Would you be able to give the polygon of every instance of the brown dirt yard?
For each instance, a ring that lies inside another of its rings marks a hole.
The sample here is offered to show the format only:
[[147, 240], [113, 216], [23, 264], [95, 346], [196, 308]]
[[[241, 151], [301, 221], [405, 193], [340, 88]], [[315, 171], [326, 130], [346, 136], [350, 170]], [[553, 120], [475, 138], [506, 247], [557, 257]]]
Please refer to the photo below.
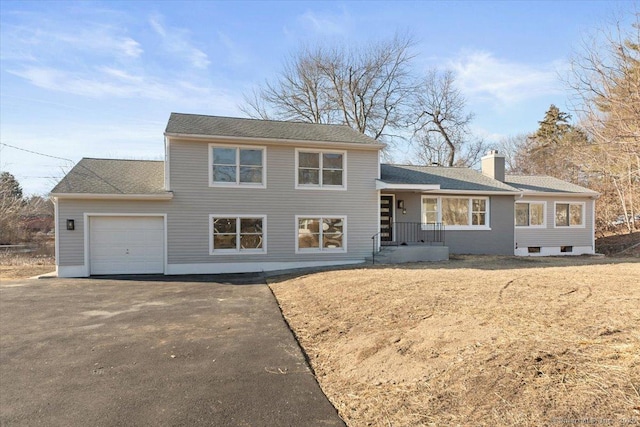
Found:
[[279, 302], [285, 316], [307, 354], [322, 388], [349, 426], [470, 425], [505, 426], [581, 424], [640, 425], [640, 258], [532, 258], [463, 256], [441, 263], [426, 263], [397, 266], [372, 266], [271, 279], [270, 285]]

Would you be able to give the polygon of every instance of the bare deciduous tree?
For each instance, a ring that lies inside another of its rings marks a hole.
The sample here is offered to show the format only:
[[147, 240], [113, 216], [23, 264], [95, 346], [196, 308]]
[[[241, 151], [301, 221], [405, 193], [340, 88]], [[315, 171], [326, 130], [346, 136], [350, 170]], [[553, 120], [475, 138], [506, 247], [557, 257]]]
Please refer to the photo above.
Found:
[[452, 71], [440, 72], [434, 69], [429, 71], [417, 90], [414, 108], [417, 116], [414, 122], [414, 142], [418, 144], [418, 154], [430, 163], [436, 163], [448, 166], [460, 165], [471, 166], [477, 162], [486, 148], [482, 140], [470, 141], [472, 137], [469, 127], [474, 115], [466, 111], [466, 101], [460, 92], [455, 86], [455, 77]]
[[566, 82], [574, 96], [574, 109], [580, 116], [581, 124], [587, 131], [593, 143], [592, 148], [583, 151], [582, 160], [585, 168], [603, 181], [600, 189], [605, 195], [604, 199], [612, 199], [611, 194], [616, 196], [619, 208], [618, 213], [624, 214], [629, 232], [636, 228], [633, 218], [638, 213], [640, 204], [640, 14], [634, 12], [630, 24], [619, 21], [607, 28], [601, 28], [584, 40], [572, 58], [570, 74]]
[[504, 154], [505, 158], [505, 164], [506, 172], [514, 174], [523, 173], [526, 167], [525, 163], [526, 161], [523, 155], [526, 151], [527, 144], [529, 139], [529, 135], [523, 133], [503, 138], [498, 142], [498, 149], [500, 153]]
[[389, 41], [371, 44], [363, 48], [337, 47], [304, 47], [290, 58], [275, 81], [267, 83], [247, 97], [241, 109], [251, 117], [267, 119], [294, 120], [316, 123], [334, 123], [345, 124], [375, 139], [382, 139], [403, 129], [413, 87], [410, 66], [413, 56], [411, 49], [413, 43], [410, 37], [397, 36]]

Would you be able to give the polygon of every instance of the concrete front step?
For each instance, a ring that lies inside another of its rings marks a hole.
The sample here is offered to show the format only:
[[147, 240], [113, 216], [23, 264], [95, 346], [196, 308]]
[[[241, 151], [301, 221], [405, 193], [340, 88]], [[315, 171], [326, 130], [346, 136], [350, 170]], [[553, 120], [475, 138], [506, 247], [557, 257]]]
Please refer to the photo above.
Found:
[[[449, 250], [447, 246], [437, 246], [415, 245], [409, 246], [395, 246], [383, 247], [382, 250], [375, 255], [375, 264], [393, 264], [413, 262], [436, 261], [444, 261], [449, 259]], [[373, 262], [373, 257], [366, 257], [367, 262]]]

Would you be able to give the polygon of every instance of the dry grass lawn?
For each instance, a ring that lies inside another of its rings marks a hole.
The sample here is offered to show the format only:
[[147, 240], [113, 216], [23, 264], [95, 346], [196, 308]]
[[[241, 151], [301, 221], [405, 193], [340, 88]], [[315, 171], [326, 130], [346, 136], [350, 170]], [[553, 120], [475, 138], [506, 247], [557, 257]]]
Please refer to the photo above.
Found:
[[55, 271], [55, 262], [52, 256], [35, 256], [19, 254], [10, 254], [4, 253], [0, 255], [0, 280], [20, 279], [32, 277]]
[[640, 424], [640, 259], [564, 258], [461, 257], [445, 263], [369, 267], [317, 273], [300, 277], [278, 278], [270, 284], [286, 317], [308, 355], [321, 386], [349, 426], [468, 425], [505, 426], [509, 425], [614, 424]]

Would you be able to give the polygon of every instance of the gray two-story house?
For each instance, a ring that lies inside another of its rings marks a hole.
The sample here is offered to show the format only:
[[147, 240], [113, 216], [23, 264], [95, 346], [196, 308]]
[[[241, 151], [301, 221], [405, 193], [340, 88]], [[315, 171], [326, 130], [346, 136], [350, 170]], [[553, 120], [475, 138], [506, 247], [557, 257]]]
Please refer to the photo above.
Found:
[[593, 207], [597, 192], [547, 177], [504, 177], [504, 158], [493, 152], [483, 160], [483, 173], [464, 168], [423, 167], [379, 164], [384, 145], [345, 126], [257, 120], [172, 113], [165, 132], [165, 161], [145, 161], [83, 158], [52, 191], [56, 209], [56, 264], [59, 277], [76, 277], [105, 274], [186, 274], [264, 271], [303, 267], [359, 263], [385, 245], [413, 246], [438, 244], [454, 253], [529, 254], [568, 254], [593, 253]]

